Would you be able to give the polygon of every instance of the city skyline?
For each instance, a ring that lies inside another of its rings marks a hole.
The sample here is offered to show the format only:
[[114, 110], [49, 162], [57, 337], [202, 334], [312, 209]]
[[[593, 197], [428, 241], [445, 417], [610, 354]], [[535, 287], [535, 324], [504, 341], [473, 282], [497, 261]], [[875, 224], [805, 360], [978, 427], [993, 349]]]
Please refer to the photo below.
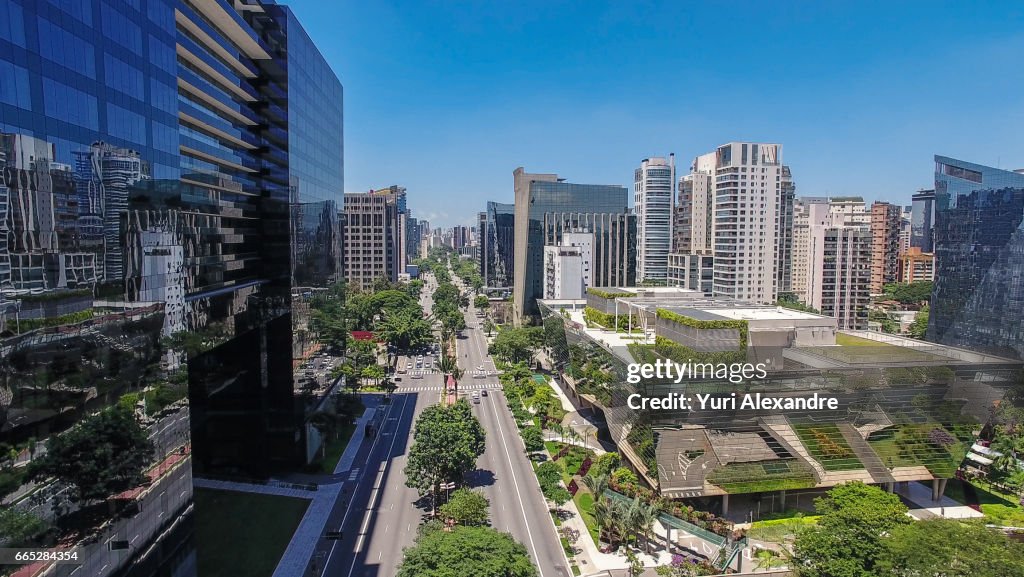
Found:
[[[933, 155], [940, 154], [1009, 169], [1024, 167], [1024, 145], [1015, 138], [1024, 120], [1014, 96], [1022, 76], [1005, 66], [1005, 56], [1024, 48], [1020, 8], [1002, 1], [982, 10], [953, 5], [937, 13], [921, 2], [862, 6], [856, 11], [806, 4], [778, 7], [741, 4], [730, 11], [714, 7], [655, 5], [629, 12], [578, 3], [558, 6], [396, 7], [345, 3], [303, 3], [295, 7], [328, 60], [352, 87], [347, 93], [347, 191], [362, 192], [378, 186], [382, 176], [409, 187], [412, 210], [438, 226], [472, 223], [481, 207], [471, 201], [477, 194], [501, 203], [513, 200], [508, 173], [518, 165], [561, 174], [573, 181], [629, 186], [638, 159], [670, 153], [687, 160], [728, 141], [779, 142], [786, 146], [785, 161], [800, 178], [799, 196], [856, 196], [908, 205], [915, 190], [931, 187]], [[738, 74], [748, 76], [744, 91], [696, 91], [687, 88], [693, 81], [712, 86]], [[715, 32], [725, 26], [751, 43], [711, 50]], [[655, 68], [659, 74], [656, 84], [640, 81]], [[768, 51], [770, 56], [749, 61], [745, 55]], [[950, 71], [970, 69], [972, 81]], [[451, 183], [444, 176], [457, 172], [464, 177]], [[864, 171], [846, 171], [856, 165], [872, 167]]]

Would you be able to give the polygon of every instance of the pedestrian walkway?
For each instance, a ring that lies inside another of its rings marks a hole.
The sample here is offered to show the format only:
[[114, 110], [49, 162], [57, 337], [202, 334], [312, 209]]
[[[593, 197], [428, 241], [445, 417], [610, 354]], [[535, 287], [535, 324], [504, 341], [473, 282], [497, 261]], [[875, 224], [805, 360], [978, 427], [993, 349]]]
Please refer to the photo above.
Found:
[[985, 517], [982, 513], [967, 505], [962, 504], [947, 496], [942, 496], [938, 502], [932, 500], [932, 489], [918, 482], [909, 482], [897, 485], [896, 493], [917, 507], [911, 506], [908, 514], [920, 520], [940, 517], [958, 519], [978, 518]]
[[[457, 387], [459, 391], [488, 389], [491, 390], [500, 389], [502, 385], [495, 383], [485, 383], [483, 384], [475, 383], [473, 384], [461, 384]], [[427, 385], [416, 387], [416, 386], [400, 388], [396, 392], [400, 393], [415, 392], [440, 391], [444, 389], [444, 387], [440, 385]]]

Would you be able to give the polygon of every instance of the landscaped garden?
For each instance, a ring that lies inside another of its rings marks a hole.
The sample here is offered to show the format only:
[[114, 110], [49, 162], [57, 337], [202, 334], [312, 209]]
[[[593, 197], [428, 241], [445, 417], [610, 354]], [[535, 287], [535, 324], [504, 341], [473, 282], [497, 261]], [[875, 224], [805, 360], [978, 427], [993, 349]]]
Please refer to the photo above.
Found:
[[817, 523], [819, 517], [815, 515], [805, 515], [799, 512], [787, 511], [785, 517], [764, 519], [754, 522], [746, 534], [749, 538], [767, 542], [781, 543], [792, 541], [800, 531]]
[[937, 423], [921, 423], [900, 425], [875, 433], [868, 438], [868, 442], [887, 467], [925, 466], [934, 476], [941, 478], [951, 478], [965, 457], [967, 450], [966, 444]]
[[794, 425], [794, 429], [802, 442], [812, 456], [816, 460], [828, 471], [856, 470], [864, 467], [840, 432], [837, 426], [829, 424], [821, 424], [817, 425]]
[[776, 460], [745, 463], [730, 463], [713, 471], [707, 478], [707, 482], [718, 486], [730, 493], [750, 493], [807, 488], [815, 486], [815, 479], [809, 466], [796, 459]]

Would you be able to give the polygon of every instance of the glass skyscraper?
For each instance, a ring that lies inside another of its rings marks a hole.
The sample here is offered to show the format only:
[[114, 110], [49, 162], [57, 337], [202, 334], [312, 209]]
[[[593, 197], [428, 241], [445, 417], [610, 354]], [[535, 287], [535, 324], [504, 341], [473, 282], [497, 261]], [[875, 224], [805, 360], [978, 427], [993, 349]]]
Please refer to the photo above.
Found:
[[1024, 174], [989, 167], [936, 155], [935, 192], [935, 279], [929, 317], [928, 340], [1024, 358], [1024, 201]]
[[[142, 2], [1, 0], [0, 11], [0, 336], [3, 340], [5, 439], [42, 438], [73, 423], [73, 415], [35, 408], [58, 402], [76, 407], [75, 415], [115, 401], [120, 395], [160, 380], [153, 375], [178, 372], [188, 377], [195, 469], [259, 476], [304, 460], [303, 414], [293, 395], [293, 360], [306, 352], [292, 342], [293, 328], [304, 324], [302, 301], [309, 295], [293, 287], [322, 287], [337, 279], [342, 269], [338, 220], [343, 182], [342, 85], [287, 6], [246, 1], [244, 9], [227, 1], [147, 0]], [[61, 400], [37, 389], [19, 391], [19, 384], [41, 379], [64, 386]], [[123, 334], [130, 323], [137, 329], [155, 330], [148, 337]], [[68, 344], [51, 352], [55, 332]], [[115, 335], [97, 341], [96, 332]]]
[[636, 283], [636, 217], [628, 208], [628, 190], [623, 186], [568, 183], [552, 174], [529, 174], [518, 168], [514, 173], [515, 188], [514, 311], [516, 321], [520, 323], [524, 316], [539, 315], [536, 300], [543, 297], [544, 268], [544, 246], [559, 244], [564, 232], [589, 232], [595, 235], [593, 260], [594, 286], [629, 286]]
[[515, 205], [488, 201], [481, 225], [480, 238], [480, 256], [481, 272], [485, 285], [489, 287], [510, 287], [514, 276], [514, 263]]

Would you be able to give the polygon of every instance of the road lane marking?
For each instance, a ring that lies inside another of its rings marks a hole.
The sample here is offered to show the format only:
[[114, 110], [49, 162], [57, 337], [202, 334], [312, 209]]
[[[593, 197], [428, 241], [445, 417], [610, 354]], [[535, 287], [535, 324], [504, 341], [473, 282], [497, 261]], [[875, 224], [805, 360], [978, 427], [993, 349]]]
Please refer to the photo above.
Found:
[[543, 567], [535, 546], [530, 528], [530, 521], [526, 513], [516, 476], [515, 468], [512, 462], [503, 430], [501, 422], [497, 414], [497, 410], [494, 403], [488, 403], [491, 407], [499, 431], [499, 435], [509, 464], [515, 490], [517, 495], [520, 508], [523, 516], [528, 537], [535, 560], [537, 564], [540, 577], [544, 577]]
[[[363, 527], [360, 531], [360, 533], [352, 559], [352, 564], [347, 575], [351, 577], [354, 570], [357, 555], [360, 551], [365, 537], [365, 530], [369, 520], [376, 494], [379, 490], [379, 486], [380, 480], [387, 468], [386, 465], [390, 460], [393, 449], [399, 435], [395, 434], [393, 437], [386, 456], [382, 464], [376, 483], [377, 487], [373, 490], [364, 519]], [[404, 415], [405, 409], [408, 402], [408, 396], [403, 401], [402, 414]], [[325, 563], [325, 570], [327, 565]]]
[[[352, 509], [353, 502], [355, 501], [355, 494], [358, 487], [352, 492], [352, 498], [347, 505], [345, 513], [341, 522], [340, 527], [344, 527], [348, 517]], [[338, 541], [334, 540], [323, 567], [321, 575], [326, 571], [338, 543]], [[368, 458], [373, 452], [380, 438], [378, 436], [373, 442], [368, 453]], [[408, 402], [408, 396], [403, 396], [403, 405], [401, 411], [403, 415]], [[386, 417], [389, 417], [395, 405], [389, 405]], [[351, 569], [349, 574], [351, 575]], [[354, 556], [353, 561], [354, 564]]]

